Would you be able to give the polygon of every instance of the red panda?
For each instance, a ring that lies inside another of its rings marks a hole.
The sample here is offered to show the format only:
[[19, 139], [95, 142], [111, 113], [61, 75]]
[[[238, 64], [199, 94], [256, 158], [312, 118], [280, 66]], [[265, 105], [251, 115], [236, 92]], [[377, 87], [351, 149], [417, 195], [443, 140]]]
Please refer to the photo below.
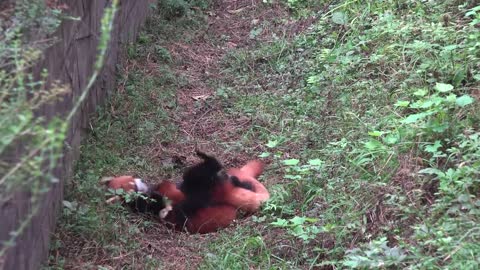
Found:
[[228, 227], [235, 219], [237, 215], [237, 211], [235, 207], [228, 205], [212, 205], [207, 207], [198, 209], [196, 213], [186, 220], [185, 226], [189, 233], [198, 233], [202, 234], [207, 233], [218, 231], [220, 229]]
[[[100, 180], [100, 182], [106, 184], [108, 188], [115, 190], [119, 190], [119, 189], [123, 190], [127, 192], [142, 192], [146, 193], [149, 189], [147, 185], [140, 179], [132, 176], [120, 176], [118, 177], [105, 177]], [[114, 196], [107, 200], [107, 203], [111, 203], [121, 199], [119, 195]]]
[[[156, 185], [149, 187], [139, 179], [137, 179], [132, 176], [122, 176], [113, 178], [106, 178], [102, 181], [107, 183], [108, 188], [115, 189], [121, 189], [128, 192], [141, 192], [149, 198], [138, 197], [130, 202], [123, 202], [135, 212], [150, 213], [159, 217], [177, 230], [181, 231], [186, 230], [191, 233], [210, 233], [226, 227], [230, 225], [236, 217], [236, 208], [232, 206], [221, 204], [218, 205], [201, 202], [197, 206], [194, 195], [191, 200], [186, 200], [184, 194], [177, 188], [176, 184], [168, 181], [163, 181]], [[108, 203], [121, 199], [118, 195], [107, 201]], [[171, 203], [165, 202], [167, 198]]]
[[120, 176], [118, 177], [107, 177], [102, 179], [101, 182], [105, 183], [107, 184], [109, 188], [114, 189], [114, 190], [121, 189], [128, 192], [133, 191], [146, 192], [148, 191], [148, 187], [142, 180], [138, 178], [134, 178], [133, 176]]
[[191, 227], [197, 228], [200, 221], [209, 221], [200, 228], [204, 231], [215, 230], [222, 227], [228, 226], [235, 218], [237, 214], [237, 210], [242, 210], [251, 213], [257, 211], [262, 203], [269, 199], [269, 194], [266, 188], [256, 179], [263, 171], [264, 166], [263, 163], [257, 160], [251, 161], [240, 169], [234, 168], [225, 172], [222, 165], [216, 159], [201, 152], [197, 151], [197, 155], [204, 161], [190, 168], [184, 173], [183, 182], [180, 186], [180, 190], [184, 193], [187, 199], [181, 208], [184, 209], [186, 226], [191, 232]]
[[[156, 200], [152, 203], [140, 197], [133, 203], [128, 204], [135, 210], [141, 212], [149, 212], [159, 216], [178, 230], [186, 230], [191, 233], [209, 233], [228, 226], [237, 218], [237, 210], [243, 210], [250, 213], [258, 210], [262, 202], [268, 200], [269, 194], [265, 187], [256, 179], [263, 172], [263, 164], [259, 161], [250, 161], [240, 169], [234, 168], [225, 172], [222, 165], [216, 159], [201, 152], [197, 151], [197, 155], [202, 158], [202, 162], [187, 169], [183, 176], [183, 182], [178, 186], [170, 181], [165, 181], [150, 187], [144, 184], [140, 179], [136, 179], [130, 176], [123, 176], [110, 179], [108, 183], [109, 187], [115, 189], [121, 188], [127, 191], [139, 191]], [[171, 201], [171, 205], [165, 202], [165, 198]]]

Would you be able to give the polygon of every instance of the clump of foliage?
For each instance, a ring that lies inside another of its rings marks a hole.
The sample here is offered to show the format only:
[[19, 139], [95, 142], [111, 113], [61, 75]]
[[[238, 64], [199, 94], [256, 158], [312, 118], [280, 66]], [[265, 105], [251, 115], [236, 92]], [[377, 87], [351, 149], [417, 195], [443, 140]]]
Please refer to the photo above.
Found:
[[[56, 179], [51, 174], [63, 143], [64, 135], [61, 122], [56, 119], [48, 120], [35, 115], [35, 111], [54, 101], [68, 90], [65, 86], [55, 83], [47, 84], [47, 71], [34, 75], [31, 71], [42, 55], [42, 51], [54, 41], [47, 38], [46, 42], [38, 42], [38, 38], [43, 38], [57, 28], [60, 22], [60, 10], [46, 8], [44, 1], [17, 1], [14, 6], [7, 6], [11, 16], [0, 22], [0, 64], [2, 68], [0, 72], [0, 173], [0, 205], [8, 202], [15, 193], [21, 191], [31, 192], [32, 211], [20, 222], [18, 228], [12, 232], [9, 241], [2, 243], [0, 251], [0, 257], [4, 255], [8, 248], [15, 244], [15, 240], [29, 224], [30, 220], [38, 209], [38, 201], [40, 197]], [[33, 28], [42, 29], [35, 33], [37, 40], [34, 36]]]
[[206, 9], [209, 5], [210, 0], [159, 0], [157, 4], [157, 8], [160, 13], [165, 19], [170, 20], [182, 17], [194, 12], [195, 9]]
[[[310, 30], [291, 41], [279, 39], [255, 50], [233, 52], [225, 63], [225, 68], [236, 78], [232, 85], [225, 81], [217, 96], [232, 115], [245, 114], [253, 118], [254, 124], [245, 134], [245, 143], [265, 140], [263, 157], [277, 165], [272, 174], [283, 175], [283, 181], [272, 187], [273, 199], [264, 207], [271, 229], [280, 228], [293, 239], [301, 239], [297, 254], [284, 255], [272, 253], [280, 265], [286, 262], [298, 266], [329, 266], [353, 268], [404, 267], [415, 269], [433, 268], [472, 269], [478, 267], [480, 206], [478, 171], [479, 128], [478, 95], [480, 62], [479, 31], [480, 7], [473, 1], [420, 2], [416, 1], [335, 1], [331, 3], [285, 0], [285, 4], [298, 13], [307, 7], [328, 8], [317, 15], [318, 20]], [[278, 247], [266, 243], [270, 253]]]
[[[117, 76], [118, 90], [109, 97], [106, 105], [98, 109], [96, 115], [91, 120], [91, 128], [80, 149], [80, 156], [76, 164], [74, 176], [71, 182], [67, 183], [63, 212], [53, 239], [49, 264], [49, 269], [60, 269], [76, 267], [79, 259], [85, 262], [81, 267], [122, 267], [132, 265], [146, 269], [162, 268], [163, 254], [152, 252], [152, 248], [164, 248], [157, 241], [169, 241], [166, 233], [161, 231], [164, 227], [156, 221], [137, 215], [128, 215], [128, 210], [120, 204], [106, 204], [105, 200], [112, 195], [112, 191], [106, 191], [104, 186], [98, 184], [98, 179], [107, 176], [133, 174], [147, 181], [154, 181], [179, 175], [178, 166], [169, 159], [155, 152], [160, 145], [167, 145], [177, 140], [177, 122], [172, 121], [178, 106], [175, 91], [182, 82], [182, 78], [176, 74], [172, 68], [176, 61], [169, 52], [167, 45], [178, 40], [182, 41], [200, 27], [204, 27], [203, 17], [190, 11], [182, 17], [173, 20], [165, 15], [162, 10], [165, 1], [158, 1], [152, 8], [151, 16], [147, 19], [144, 29], [139, 34], [136, 42], [125, 46], [127, 57], [123, 63], [125, 67]], [[77, 245], [78, 240], [85, 246], [94, 247], [95, 253], [102, 255], [91, 259], [91, 248], [78, 250], [76, 254], [69, 251]], [[191, 1], [193, 7], [208, 1]], [[168, 237], [183, 237], [179, 234]]]
[[[12, 13], [10, 19], [2, 21], [2, 33], [0, 39], [0, 64], [3, 68], [0, 73], [0, 87], [2, 91], [0, 96], [1, 130], [0, 154], [3, 158], [0, 167], [2, 178], [0, 182], [2, 202], [19, 186], [24, 188], [32, 185], [32, 181], [37, 181], [35, 175], [29, 175], [31, 171], [41, 171], [42, 162], [54, 148], [58, 148], [58, 143], [63, 138], [54, 138], [58, 133], [59, 125], [53, 121], [50, 126], [45, 126], [45, 119], [34, 116], [34, 111], [54, 100], [60, 95], [66, 92], [65, 87], [57, 84], [46, 85], [47, 71], [43, 71], [40, 75], [41, 79], [35, 79], [33, 75], [29, 70], [38, 62], [46, 45], [51, 44], [52, 40], [44, 44], [29, 40], [28, 33], [30, 28], [38, 27], [44, 31], [43, 36], [52, 32], [59, 25], [58, 10], [47, 9], [42, 1], [33, 2], [30, 10], [25, 1], [19, 1], [15, 6], [10, 8]], [[29, 154], [19, 160], [9, 160], [8, 157], [13, 155], [21, 141], [21, 150]], [[17, 175], [28, 175], [24, 178], [15, 179]]]

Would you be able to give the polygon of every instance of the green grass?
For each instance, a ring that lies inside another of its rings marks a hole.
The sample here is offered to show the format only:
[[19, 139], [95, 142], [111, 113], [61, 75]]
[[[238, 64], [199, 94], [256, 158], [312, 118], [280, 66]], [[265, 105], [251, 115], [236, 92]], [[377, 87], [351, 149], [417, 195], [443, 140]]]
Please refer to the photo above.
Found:
[[[129, 215], [125, 209], [118, 205], [106, 205], [105, 188], [99, 184], [99, 178], [106, 176], [127, 174], [131, 173], [148, 180], [157, 179], [161, 176], [168, 176], [177, 171], [171, 166], [156, 166], [152, 156], [146, 150], [148, 145], [159, 139], [163, 142], [170, 142], [176, 137], [176, 129], [169, 121], [169, 114], [165, 107], [170, 106], [174, 107], [171, 89], [166, 85], [158, 82], [163, 79], [147, 75], [134, 71], [120, 79], [125, 85], [124, 92], [114, 95], [103, 109], [99, 111], [98, 116], [91, 124], [90, 136], [83, 142], [81, 149], [81, 157], [77, 164], [76, 173], [72, 182], [67, 185], [62, 219], [57, 230], [61, 232], [58, 236], [56, 249], [62, 252], [72, 249], [69, 237], [77, 238], [87, 246], [92, 245], [102, 253], [99, 257], [103, 256], [107, 257], [107, 262], [111, 263], [110, 259], [128, 253], [133, 253], [127, 259], [129, 263], [121, 261], [133, 267], [138, 259], [145, 268], [150, 263], [159, 264], [158, 258], [153, 258], [150, 262], [144, 261], [142, 252], [134, 252], [140, 249], [140, 243], [139, 238], [156, 224], [149, 220]], [[79, 252], [81, 259], [87, 260], [89, 252]], [[91, 260], [91, 268], [99, 262]], [[51, 265], [55, 265], [59, 263], [57, 258]], [[61, 242], [67, 242], [66, 246]]]
[[[476, 255], [480, 249], [478, 243], [478, 174], [475, 168], [478, 164], [478, 106], [472, 96], [478, 85], [478, 32], [474, 26], [478, 21], [478, 10], [473, 4], [450, 1], [440, 4], [414, 2], [402, 3], [393, 1], [362, 3], [354, 1], [337, 1], [317, 22], [313, 30], [298, 36], [292, 41], [282, 40], [256, 48], [237, 51], [225, 59], [224, 66], [228, 75], [236, 77], [233, 82], [219, 82], [218, 99], [229, 106], [228, 112], [233, 115], [248, 115], [253, 118], [253, 125], [244, 131], [246, 147], [264, 141], [263, 155], [274, 164], [268, 173], [278, 181], [271, 188], [273, 197], [264, 210], [268, 227], [261, 232], [260, 242], [267, 243], [258, 256], [250, 256], [249, 264], [261, 268], [308, 268], [324, 265], [350, 268], [391, 267], [474, 269], [480, 264]], [[229, 263], [232, 269], [242, 268], [228, 258], [244, 256], [245, 250], [234, 251], [231, 246], [249, 242], [256, 233], [242, 231], [234, 236], [235, 242], [216, 241], [215, 250], [225, 254], [209, 258], [209, 265]], [[289, 248], [297, 250], [283, 256], [268, 231], [281, 228], [275, 237], [296, 242]], [[291, 8], [298, 4], [298, 9], [314, 5], [315, 1], [288, 1]]]
[[[170, 237], [162, 226], [152, 219], [130, 214], [128, 210], [117, 204], [111, 205], [105, 204], [107, 190], [98, 182], [102, 177], [116, 175], [132, 174], [152, 182], [171, 178], [182, 173], [174, 163], [158, 155], [153, 147], [172, 143], [178, 138], [178, 130], [173, 120], [178, 107], [176, 103], [175, 89], [183, 83], [182, 78], [175, 75], [171, 69], [172, 59], [167, 50], [162, 47], [167, 41], [172, 42], [183, 30], [187, 33], [199, 28], [202, 14], [189, 13], [169, 21], [161, 8], [164, 3], [159, 3], [158, 9], [154, 9], [143, 32], [139, 36], [137, 43], [131, 44], [126, 48], [127, 58], [118, 78], [118, 88], [109, 99], [106, 105], [99, 109], [95, 117], [89, 124], [88, 136], [84, 139], [80, 150], [81, 154], [76, 166], [74, 178], [67, 184], [62, 216], [52, 243], [48, 269], [69, 269], [79, 267], [83, 269], [140, 269], [156, 269], [164, 267], [161, 253], [151, 253], [151, 245]], [[170, 247], [163, 247], [167, 253]], [[155, 234], [154, 238], [148, 234]]]
[[[291, 19], [314, 15], [318, 17], [313, 26], [291, 39], [274, 37], [267, 43], [255, 43], [254, 47], [232, 49], [223, 59], [221, 74], [208, 82], [217, 91], [207, 106], [221, 110], [223, 119], [249, 119], [249, 124], [232, 131], [235, 142], [215, 134], [215, 143], [230, 151], [258, 155], [269, 164], [261, 180], [266, 182], [272, 196], [258, 215], [241, 220], [237, 226], [203, 240], [196, 251], [203, 259], [200, 269], [279, 269], [346, 268], [477, 269], [479, 264], [479, 179], [480, 151], [478, 102], [479, 72], [479, 8], [470, 2], [446, 1], [441, 3], [410, 1], [342, 1], [324, 2], [306, 1], [284, 1], [293, 14]], [[179, 175], [181, 171], [170, 163], [160, 162], [150, 155], [151, 146], [163, 143], [183, 143], [189, 140], [177, 128], [174, 115], [183, 109], [175, 101], [175, 89], [188, 83], [188, 79], [173, 75], [169, 67], [184, 64], [165, 49], [183, 31], [183, 42], [190, 42], [205, 25], [191, 15], [178, 18], [170, 15], [168, 22], [155, 16], [148, 23], [138, 42], [127, 50], [129, 57], [138, 62], [148, 55], [159, 65], [155, 74], [142, 65], [124, 72], [119, 80], [120, 90], [92, 123], [91, 135], [84, 144], [75, 179], [69, 187], [68, 202], [60, 229], [69, 235], [82, 236], [114, 253], [110, 258], [139, 249], [135, 241], [138, 230], [145, 235], [155, 226], [150, 221], [129, 215], [122, 207], [104, 205], [104, 191], [96, 183], [101, 176], [131, 172], [149, 179]], [[164, 258], [153, 257], [150, 267], [169, 267]], [[126, 257], [126, 266], [142, 258], [142, 252]], [[260, 11], [279, 7], [266, 1], [257, 7]], [[195, 243], [198, 237], [175, 234], [176, 238]], [[223, 42], [210, 33], [205, 36], [214, 44]], [[112, 235], [111, 226], [116, 226], [122, 234]], [[274, 27], [274, 23], [261, 23], [266, 27]], [[164, 40], [159, 33], [173, 37]]]

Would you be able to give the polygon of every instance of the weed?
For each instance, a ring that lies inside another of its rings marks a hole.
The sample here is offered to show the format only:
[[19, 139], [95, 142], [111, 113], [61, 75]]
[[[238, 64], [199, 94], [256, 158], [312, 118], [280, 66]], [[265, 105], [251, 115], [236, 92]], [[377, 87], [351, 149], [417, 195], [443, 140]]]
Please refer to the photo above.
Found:
[[[250, 115], [254, 124], [245, 133], [245, 143], [263, 141], [265, 152], [260, 156], [272, 161], [274, 167], [270, 173], [283, 176], [272, 189], [272, 201], [266, 204], [264, 212], [271, 225], [293, 236], [309, 240], [298, 243], [297, 257], [280, 257], [298, 267], [326, 266], [345, 267], [386, 267], [453, 268], [472, 267], [478, 263], [474, 255], [479, 248], [473, 243], [478, 227], [469, 222], [477, 219], [476, 206], [478, 184], [475, 180], [476, 150], [466, 146], [476, 144], [478, 112], [473, 92], [478, 85], [476, 77], [478, 63], [477, 32], [472, 27], [478, 24], [478, 8], [471, 3], [456, 4], [452, 1], [439, 5], [415, 2], [400, 4], [395, 1], [362, 3], [355, 1], [339, 1], [323, 14], [311, 32], [300, 35], [292, 42], [282, 40], [247, 51], [238, 51], [227, 58], [225, 67], [237, 79], [232, 83], [224, 82], [216, 97], [229, 105], [229, 113]], [[305, 5], [323, 5], [312, 1], [287, 1], [290, 8], [300, 11]], [[308, 242], [322, 239], [322, 249], [311, 248]], [[268, 252], [275, 256], [275, 245], [267, 244]], [[313, 168], [309, 163], [302, 165], [301, 160], [308, 160], [321, 166]], [[335, 245], [331, 246], [324, 239], [335, 238]]]
[[[430, 1], [371, 1], [367, 3], [359, 1], [284, 1], [298, 17], [312, 15], [317, 10], [326, 10], [310, 28], [291, 39], [274, 38], [268, 43], [255, 43], [256, 47], [240, 48], [230, 51], [225, 57], [220, 75], [209, 81], [216, 90], [216, 97], [190, 103], [191, 109], [204, 115], [215, 109], [225, 112], [227, 124], [246, 117], [249, 124], [232, 131], [225, 127], [206, 130], [206, 139], [214, 138], [230, 152], [255, 153], [268, 162], [269, 168], [263, 177], [268, 181], [272, 197], [259, 215], [243, 221], [241, 225], [211, 238], [201, 268], [212, 269], [224, 268], [301, 269], [320, 267], [341, 268], [428, 268], [475, 269], [478, 264], [478, 168], [479, 163], [478, 98], [478, 7], [472, 2], [447, 1], [441, 4]], [[157, 19], [150, 19], [140, 43], [133, 46], [130, 56], [135, 58], [155, 55], [157, 77], [141, 70], [131, 71], [121, 79], [122, 93], [113, 97], [110, 106], [100, 112], [82, 156], [66, 216], [73, 219], [65, 224], [70, 232], [80, 231], [94, 235], [89, 241], [105, 245], [116, 254], [129, 252], [138, 247], [132, 240], [138, 232], [145, 232], [149, 225], [143, 221], [136, 227], [121, 208], [101, 206], [103, 192], [92, 183], [102, 175], [133, 171], [149, 176], [177, 173], [174, 167], [158, 166], [147, 148], [160, 135], [166, 144], [179, 138], [169, 113], [181, 106], [175, 102], [173, 88], [185, 82], [164, 63], [184, 65], [174, 52], [164, 50], [168, 44], [158, 33], [172, 36], [169, 42], [178, 40], [177, 30], [185, 31], [184, 44], [190, 43], [195, 35], [190, 29], [205, 29], [195, 14], [194, 2], [161, 2], [170, 6], [173, 24]], [[266, 23], [247, 30], [245, 36], [261, 41], [260, 36], [271, 31]], [[120, 229], [123, 234], [118, 238], [107, 231], [93, 231], [101, 223]], [[223, 44], [232, 34], [222, 32], [217, 41]], [[265, 1], [259, 10], [274, 7], [273, 1]], [[236, 140], [224, 139], [232, 134]], [[192, 24], [187, 23], [193, 18], [198, 19]]]

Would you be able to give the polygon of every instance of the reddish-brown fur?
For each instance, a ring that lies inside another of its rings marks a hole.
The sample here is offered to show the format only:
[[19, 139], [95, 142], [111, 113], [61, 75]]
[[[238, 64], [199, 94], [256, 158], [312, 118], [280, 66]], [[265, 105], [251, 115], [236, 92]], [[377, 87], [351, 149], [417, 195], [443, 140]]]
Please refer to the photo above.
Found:
[[247, 163], [246, 165], [239, 169], [235, 168], [228, 170], [228, 175], [235, 176], [241, 181], [250, 183], [253, 187], [253, 191], [251, 190], [235, 186], [229, 181], [216, 188], [213, 195], [215, 202], [222, 203], [226, 203], [235, 207], [238, 209], [251, 213], [256, 211], [260, 208], [261, 204], [269, 199], [270, 195], [267, 189], [256, 179], [263, 171], [264, 166], [262, 162], [255, 160]]
[[123, 189], [125, 191], [135, 191], [136, 187], [134, 177], [132, 176], [120, 176], [112, 179], [107, 182], [107, 186], [110, 188], [115, 190], [119, 189]]
[[219, 229], [227, 227], [235, 220], [236, 216], [236, 208], [228, 205], [220, 205], [216, 206], [211, 206], [207, 208], [201, 209], [195, 214], [195, 216], [187, 220], [187, 228], [189, 232], [194, 233], [207, 233], [216, 231]]
[[177, 188], [176, 184], [168, 181], [163, 181], [154, 188], [157, 192], [171, 200], [173, 205], [177, 204], [185, 199], [185, 197], [183, 193]]
[[[212, 202], [214, 205], [199, 209], [194, 215], [186, 219], [185, 224], [176, 224], [176, 219], [174, 211], [170, 212], [165, 219], [168, 222], [172, 223], [176, 229], [181, 230], [185, 228], [191, 233], [210, 233], [229, 226], [235, 219], [239, 209], [244, 211], [251, 212], [257, 211], [262, 203], [269, 199], [270, 195], [267, 189], [256, 179], [263, 171], [264, 166], [262, 162], [256, 160], [248, 162], [245, 166], [239, 168], [233, 168], [228, 170], [228, 175], [235, 176], [242, 182], [248, 182], [253, 186], [253, 191], [245, 188], [234, 186], [231, 181], [226, 181], [213, 189]], [[166, 197], [171, 201], [173, 207], [181, 202], [185, 200], [185, 195], [177, 188], [176, 184], [168, 181], [163, 181], [154, 187], [155, 191]], [[108, 183], [109, 188], [118, 189], [123, 189], [126, 191], [135, 191], [135, 182], [133, 176], [121, 176], [113, 179]]]

